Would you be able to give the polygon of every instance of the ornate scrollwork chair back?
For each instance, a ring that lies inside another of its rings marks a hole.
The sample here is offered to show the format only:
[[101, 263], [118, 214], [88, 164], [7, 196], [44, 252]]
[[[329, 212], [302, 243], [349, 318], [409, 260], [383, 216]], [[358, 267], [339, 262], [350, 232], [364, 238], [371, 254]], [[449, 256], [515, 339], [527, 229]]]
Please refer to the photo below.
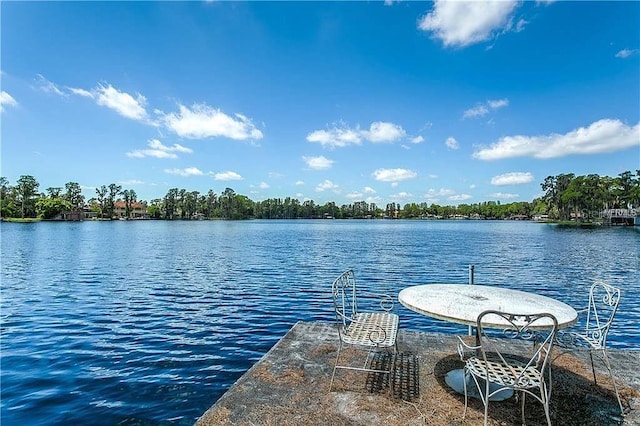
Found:
[[[553, 344], [558, 328], [557, 319], [549, 313], [531, 314], [517, 314], [490, 310], [479, 314], [476, 325], [476, 346], [470, 346], [461, 339], [458, 350], [465, 364], [464, 370], [473, 380], [484, 406], [484, 425], [487, 425], [489, 401], [492, 396], [510, 389], [521, 397], [521, 408], [522, 424], [525, 424], [525, 396], [530, 395], [543, 404], [547, 422], [550, 426], [549, 400], [551, 392], [551, 371], [549, 365]], [[465, 405], [464, 418], [468, 405], [468, 392], [466, 380], [464, 382]], [[496, 324], [500, 325], [500, 331], [495, 330]], [[484, 325], [491, 324], [492, 331]], [[473, 351], [469, 356], [469, 351]]]
[[594, 354], [600, 356], [608, 372], [622, 415], [625, 412], [611, 367], [610, 361], [607, 354], [607, 337], [620, 303], [621, 289], [599, 281], [592, 284], [590, 288], [587, 307], [578, 310], [579, 318], [578, 325], [566, 332], [560, 332], [557, 337], [557, 345], [565, 350], [558, 355], [574, 350], [588, 349], [595, 384], [597, 384], [597, 377], [593, 358]]
[[[359, 312], [358, 307], [358, 296], [354, 271], [350, 269], [340, 274], [332, 283], [332, 293], [336, 323], [340, 340], [330, 384], [330, 390], [332, 389], [337, 369], [343, 369], [390, 374], [391, 364], [388, 370], [382, 370], [371, 366], [372, 356], [375, 351], [392, 349], [395, 354], [397, 347], [397, 336], [399, 319], [398, 315], [391, 313], [393, 306], [393, 298], [387, 295], [368, 293], [379, 299], [381, 312]], [[366, 351], [367, 355], [362, 366], [358, 367], [347, 364], [340, 364], [341, 351], [347, 346]]]

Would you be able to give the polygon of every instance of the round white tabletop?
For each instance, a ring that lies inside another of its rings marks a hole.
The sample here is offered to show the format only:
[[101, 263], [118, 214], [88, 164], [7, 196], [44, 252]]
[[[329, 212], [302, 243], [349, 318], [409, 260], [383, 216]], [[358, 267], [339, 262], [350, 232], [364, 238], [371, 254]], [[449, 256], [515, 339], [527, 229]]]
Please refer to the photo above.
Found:
[[[427, 284], [408, 287], [399, 292], [398, 300], [402, 305], [416, 312], [435, 318], [450, 322], [467, 325], [475, 325], [479, 314], [487, 310], [494, 310], [516, 314], [550, 313], [555, 316], [558, 322], [558, 328], [567, 328], [577, 321], [577, 312], [571, 306], [552, 298], [527, 292], [493, 286], [458, 284]], [[500, 323], [492, 324], [483, 323], [483, 327], [490, 327], [499, 328], [505, 325]], [[551, 320], [548, 325], [543, 325], [539, 328], [551, 327]]]

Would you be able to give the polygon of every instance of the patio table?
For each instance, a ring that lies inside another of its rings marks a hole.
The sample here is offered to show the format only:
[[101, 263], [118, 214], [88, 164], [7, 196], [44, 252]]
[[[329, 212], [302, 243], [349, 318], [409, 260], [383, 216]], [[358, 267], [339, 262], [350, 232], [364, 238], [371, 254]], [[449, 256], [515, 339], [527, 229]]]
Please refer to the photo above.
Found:
[[[550, 313], [556, 317], [559, 329], [569, 327], [577, 321], [578, 314], [574, 308], [558, 300], [545, 296], [523, 291], [494, 286], [459, 284], [427, 284], [404, 288], [398, 295], [399, 302], [404, 306], [413, 311], [434, 318], [462, 325], [475, 326], [479, 314], [487, 310], [494, 310], [522, 314]], [[464, 392], [464, 374], [462, 369], [449, 371], [445, 377], [445, 382], [460, 394]], [[503, 328], [505, 322], [483, 323], [484, 328]], [[510, 397], [510, 393], [505, 392], [497, 395], [491, 400], [501, 400]], [[538, 329], [544, 329], [552, 326], [551, 320], [548, 325], [543, 323]]]

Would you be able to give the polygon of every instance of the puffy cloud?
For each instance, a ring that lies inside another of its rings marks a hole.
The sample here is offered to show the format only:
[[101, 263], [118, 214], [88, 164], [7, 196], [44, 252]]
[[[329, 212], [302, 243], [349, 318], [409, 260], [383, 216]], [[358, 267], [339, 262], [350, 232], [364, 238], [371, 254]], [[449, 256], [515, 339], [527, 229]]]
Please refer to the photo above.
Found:
[[458, 1], [436, 0], [432, 10], [421, 19], [418, 25], [419, 29], [433, 33], [433, 37], [441, 40], [446, 47], [463, 47], [491, 39], [495, 34], [509, 29], [513, 13], [518, 5], [518, 1], [510, 0], [474, 1]]
[[322, 170], [331, 168], [334, 162], [333, 160], [328, 159], [323, 156], [312, 157], [302, 156], [303, 160], [307, 163], [307, 165], [310, 169], [317, 170]]
[[450, 196], [456, 193], [451, 189], [442, 188], [440, 189], [429, 189], [425, 195], [425, 197], [431, 199], [444, 196]]
[[498, 193], [492, 193], [488, 195], [491, 197], [497, 199], [514, 199], [519, 197], [519, 195], [518, 194], [508, 193], [496, 192]]
[[330, 190], [337, 191], [339, 188], [339, 186], [335, 184], [331, 181], [330, 180], [326, 180], [316, 186], [315, 190], [318, 192], [322, 192], [326, 190]]
[[131, 151], [126, 153], [127, 157], [138, 158], [150, 157], [161, 158], [169, 158], [173, 159], [178, 158], [176, 152], [183, 153], [192, 153], [192, 150], [179, 144], [175, 144], [172, 146], [166, 146], [156, 139], [153, 139], [148, 142], [149, 149]]
[[494, 100], [489, 100], [485, 103], [476, 105], [476, 106], [466, 110], [463, 114], [463, 118], [472, 118], [481, 117], [487, 114], [492, 110], [495, 110], [509, 105], [509, 101], [505, 98], [506, 99]]
[[389, 122], [373, 122], [370, 126], [368, 130], [363, 130], [358, 127], [352, 129], [343, 124], [334, 125], [333, 127], [326, 130], [317, 130], [312, 132], [307, 135], [307, 141], [312, 142], [319, 143], [323, 146], [332, 148], [341, 147], [345, 147], [351, 145], [360, 145], [364, 139], [372, 143], [393, 142], [403, 139], [407, 136], [406, 131], [399, 125]]
[[307, 135], [307, 141], [319, 143], [323, 146], [334, 147], [344, 147], [350, 145], [359, 145], [362, 141], [362, 135], [359, 129], [354, 130], [352, 129], [335, 127], [328, 130], [316, 130]]
[[632, 49], [634, 50], [628, 49], [623, 49], [616, 53], [615, 57], [624, 59], [629, 57], [635, 54], [638, 54], [640, 51], [639, 49]]
[[296, 186], [300, 186], [305, 184], [304, 181], [300, 180], [296, 181], [295, 184]]
[[261, 189], [268, 189], [270, 187], [268, 183], [264, 182], [262, 182], [257, 186]]
[[449, 201], [465, 201], [472, 198], [472, 196], [468, 194], [458, 194], [450, 196], [448, 198]]
[[533, 182], [534, 178], [530, 172], [513, 172], [496, 176], [491, 179], [491, 184], [497, 186], [512, 185], [525, 184]]
[[415, 178], [417, 177], [417, 173], [413, 171], [407, 169], [399, 168], [393, 169], [379, 169], [373, 172], [373, 176], [376, 180], [384, 182], [397, 182]]
[[581, 127], [565, 134], [554, 134], [539, 136], [508, 136], [500, 139], [489, 147], [480, 149], [473, 153], [473, 157], [482, 160], [494, 160], [518, 157], [532, 157], [541, 159], [554, 158], [577, 154], [594, 154], [614, 152], [636, 146], [640, 146], [640, 123], [632, 127], [626, 125], [619, 120], [602, 119], [586, 127]]
[[411, 142], [415, 144], [418, 144], [424, 142], [424, 140], [425, 140], [423, 136], [419, 135], [419, 136], [414, 137], [410, 139]]
[[99, 85], [94, 91], [94, 97], [98, 105], [104, 106], [113, 110], [125, 117], [135, 120], [142, 121], [147, 119], [147, 113], [145, 109], [146, 98], [139, 93], [135, 97], [125, 92], [122, 92], [110, 85]]
[[170, 169], [165, 169], [164, 172], [169, 174], [183, 176], [183, 177], [196, 176], [201, 176], [205, 174], [197, 168], [195, 167], [190, 167], [188, 168], [180, 169], [176, 168]]
[[367, 186], [367, 187], [364, 188], [364, 193], [369, 194], [374, 194], [377, 192], [372, 188]]
[[214, 175], [214, 179], [217, 180], [221, 181], [242, 180], [242, 176], [235, 172], [231, 171], [224, 171], [226, 172], [222, 172], [216, 173]]
[[204, 104], [197, 104], [190, 108], [183, 105], [179, 105], [179, 113], [171, 113], [164, 115], [162, 119], [166, 127], [182, 137], [193, 139], [201, 139], [215, 137], [225, 137], [236, 140], [257, 139], [261, 139], [263, 136], [262, 132], [255, 127], [250, 119], [241, 114], [235, 114], [234, 117], [228, 115], [219, 110]]
[[5, 110], [5, 106], [9, 106], [13, 107], [17, 106], [17, 102], [10, 94], [5, 91], [1, 91], [0, 94], [0, 112], [2, 112]]
[[455, 138], [451, 137], [450, 137], [445, 141], [445, 145], [450, 149], [456, 150], [459, 149], [459, 144]]
[[388, 197], [391, 199], [394, 200], [405, 200], [413, 197], [412, 193], [404, 192], [405, 191], [394, 194], [392, 194]]
[[404, 138], [406, 135], [406, 131], [400, 126], [396, 124], [388, 122], [375, 122], [370, 125], [370, 130], [362, 132], [364, 137], [371, 142], [375, 143], [380, 142], [392, 142]]

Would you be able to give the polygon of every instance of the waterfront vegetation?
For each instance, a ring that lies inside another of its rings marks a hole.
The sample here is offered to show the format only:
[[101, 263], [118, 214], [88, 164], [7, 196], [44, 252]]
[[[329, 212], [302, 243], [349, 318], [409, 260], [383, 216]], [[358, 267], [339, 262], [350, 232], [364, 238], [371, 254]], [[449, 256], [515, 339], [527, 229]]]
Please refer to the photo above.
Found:
[[86, 200], [78, 182], [67, 182], [64, 187], [47, 187], [44, 193], [39, 191], [40, 185], [35, 177], [23, 174], [13, 186], [5, 177], [0, 177], [0, 215], [5, 220], [70, 219], [91, 218], [102, 219], [125, 218], [143, 218], [173, 220], [214, 219], [238, 220], [242, 219], [387, 218], [409, 219], [426, 218], [526, 219], [542, 214], [552, 220], [590, 223], [600, 221], [603, 210], [624, 209], [640, 206], [640, 169], [634, 173], [626, 171], [614, 177], [593, 174], [576, 176], [572, 173], [549, 176], [541, 183], [543, 195], [529, 202], [523, 201], [502, 204], [498, 201], [487, 201], [473, 204], [441, 205], [426, 202], [401, 204], [394, 202], [381, 206], [363, 201], [340, 205], [333, 202], [318, 205], [312, 200], [301, 201], [295, 198], [271, 198], [256, 202], [228, 187], [220, 195], [210, 189], [206, 194], [175, 188], [169, 189], [164, 197], [148, 201], [138, 200], [136, 192], [113, 183], [96, 188], [95, 196]]

